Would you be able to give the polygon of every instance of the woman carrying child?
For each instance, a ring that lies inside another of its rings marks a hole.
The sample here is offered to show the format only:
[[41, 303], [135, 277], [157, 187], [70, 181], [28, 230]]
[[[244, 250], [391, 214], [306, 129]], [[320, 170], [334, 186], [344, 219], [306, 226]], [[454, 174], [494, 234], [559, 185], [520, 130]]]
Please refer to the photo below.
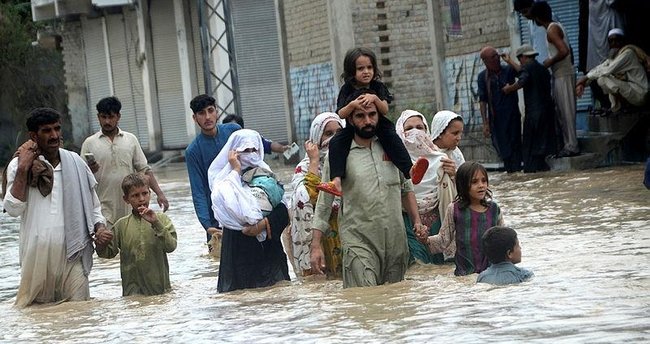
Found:
[[216, 218], [223, 227], [222, 246], [217, 289], [220, 293], [239, 289], [263, 287], [272, 285], [281, 280], [289, 280], [287, 260], [280, 239], [282, 232], [289, 222], [288, 210], [282, 201], [284, 190], [269, 167], [263, 160], [264, 152], [260, 134], [252, 130], [242, 129], [233, 133], [208, 170], [208, 178], [212, 195], [212, 208]]
[[416, 234], [420, 241], [427, 244], [431, 253], [438, 253], [448, 251], [455, 246], [455, 275], [467, 275], [484, 271], [488, 266], [488, 260], [483, 250], [481, 239], [486, 230], [494, 226], [505, 226], [500, 208], [492, 199], [492, 195], [490, 190], [487, 171], [482, 165], [476, 162], [470, 161], [462, 164], [458, 169], [456, 175], [456, 183], [457, 195], [454, 201], [447, 207], [446, 215], [439, 233], [431, 236], [421, 231]]
[[[402, 140], [408, 151], [412, 161], [422, 158], [427, 159], [429, 166], [424, 175], [420, 184], [414, 186], [414, 190], [422, 223], [429, 229], [428, 235], [436, 235], [439, 231], [444, 213], [440, 213], [439, 209], [445, 209], [457, 194], [453, 179], [456, 173], [456, 168], [465, 161], [462, 153], [458, 147], [463, 130], [463, 122], [460, 116], [450, 111], [440, 111], [433, 117], [432, 126], [435, 135], [433, 140], [425, 117], [419, 112], [412, 110], [405, 110], [397, 120], [395, 128], [398, 135]], [[426, 245], [419, 242], [416, 237], [415, 232], [411, 230], [412, 226], [409, 217], [405, 215], [404, 217], [410, 254], [410, 262], [430, 263], [439, 264], [444, 262], [444, 255], [430, 253]], [[447, 253], [449, 258], [453, 257], [453, 251]]]

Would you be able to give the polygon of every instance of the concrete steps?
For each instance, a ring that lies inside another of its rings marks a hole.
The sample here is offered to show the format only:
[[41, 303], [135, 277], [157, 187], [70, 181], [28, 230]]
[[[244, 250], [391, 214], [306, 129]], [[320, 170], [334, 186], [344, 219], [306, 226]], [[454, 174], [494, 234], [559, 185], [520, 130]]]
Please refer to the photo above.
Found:
[[650, 116], [650, 112], [646, 111], [616, 115], [611, 115], [606, 117], [590, 115], [587, 115], [587, 125], [588, 129], [585, 131], [578, 131], [578, 142], [582, 154], [574, 157], [558, 158], [550, 158], [546, 160], [552, 171], [582, 170], [605, 166], [620, 165], [623, 161], [624, 154], [622, 143], [627, 134], [634, 129], [644, 116]]

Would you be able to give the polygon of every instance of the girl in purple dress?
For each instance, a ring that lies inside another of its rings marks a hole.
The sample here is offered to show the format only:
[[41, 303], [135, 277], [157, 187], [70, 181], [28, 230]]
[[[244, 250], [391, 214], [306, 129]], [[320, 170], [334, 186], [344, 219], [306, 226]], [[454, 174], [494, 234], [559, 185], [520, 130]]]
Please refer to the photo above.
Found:
[[430, 236], [425, 232], [417, 233], [418, 239], [427, 245], [431, 253], [451, 252], [455, 249], [454, 257], [456, 266], [455, 275], [467, 275], [481, 272], [487, 268], [489, 264], [481, 244], [481, 239], [485, 231], [494, 226], [505, 226], [499, 206], [492, 199], [492, 194], [489, 188], [488, 175], [486, 169], [477, 162], [470, 161], [462, 164], [458, 169], [456, 175], [456, 181], [457, 195], [454, 201], [446, 208], [446, 215], [438, 234]]

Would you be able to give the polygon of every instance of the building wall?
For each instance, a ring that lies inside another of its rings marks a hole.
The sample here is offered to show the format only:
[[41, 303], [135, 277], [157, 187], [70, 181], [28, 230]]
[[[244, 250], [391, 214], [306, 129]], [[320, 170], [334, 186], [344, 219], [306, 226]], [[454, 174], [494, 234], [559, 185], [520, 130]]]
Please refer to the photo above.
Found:
[[[449, 102], [449, 108], [463, 117], [465, 124], [465, 135], [461, 142], [461, 149], [468, 160], [476, 160], [484, 162], [500, 162], [499, 158], [489, 139], [485, 138], [482, 133], [482, 119], [480, 113], [478, 97], [477, 80], [478, 73], [485, 68], [479, 56], [480, 49], [486, 45], [490, 45], [498, 49], [509, 50], [511, 39], [509, 23], [510, 11], [508, 2], [501, 0], [457, 0], [460, 20], [460, 25], [453, 28], [460, 29], [460, 34], [452, 30], [448, 22], [443, 23], [445, 35], [444, 40], [446, 85]], [[451, 9], [441, 5], [442, 16], [449, 18]]]
[[284, 16], [284, 29], [287, 49], [286, 54], [289, 61], [289, 72], [290, 84], [293, 106], [293, 123], [297, 140], [302, 141], [308, 139], [310, 124], [314, 117], [322, 112], [335, 110], [338, 87], [332, 61], [332, 55], [330, 45], [330, 32], [328, 14], [327, 1], [323, 0], [314, 1], [306, 0], [290, 0], [283, 2]]
[[434, 72], [429, 22], [431, 14], [427, 7], [427, 2], [423, 0], [405, 1], [358, 0], [354, 4], [352, 15], [354, 25], [355, 45], [368, 47], [374, 51], [377, 56], [379, 67], [384, 74], [382, 79], [394, 96], [394, 101], [391, 105], [391, 114], [395, 119], [405, 108], [414, 108], [426, 114], [430, 114], [434, 112], [435, 97], [433, 76]]
[[63, 54], [65, 83], [68, 100], [68, 108], [71, 120], [72, 128], [72, 139], [76, 146], [80, 147], [86, 137], [90, 135], [91, 131], [91, 127], [89, 121], [94, 118], [88, 115], [89, 110], [88, 105], [86, 71], [83, 37], [81, 23], [78, 21], [68, 21], [63, 24], [61, 33], [62, 39], [61, 43]]

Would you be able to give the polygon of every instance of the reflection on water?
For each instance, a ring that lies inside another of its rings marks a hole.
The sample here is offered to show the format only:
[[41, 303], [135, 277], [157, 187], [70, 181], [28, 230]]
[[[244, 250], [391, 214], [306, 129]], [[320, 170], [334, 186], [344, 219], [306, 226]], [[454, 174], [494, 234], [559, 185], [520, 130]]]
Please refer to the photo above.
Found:
[[[411, 267], [404, 282], [372, 288], [341, 289], [342, 282], [316, 280], [287, 282], [276, 287], [216, 294], [218, 263], [208, 256], [203, 233], [193, 211], [187, 178], [183, 164], [156, 171], [171, 205], [168, 213], [178, 231], [178, 248], [169, 257], [173, 293], [151, 297], [121, 297], [119, 260], [97, 260], [90, 276], [92, 301], [32, 307], [22, 310], [12, 308], [19, 280], [18, 251], [18, 222], [4, 214], [0, 216], [0, 311], [3, 315], [0, 342], [72, 341], [77, 342], [248, 342], [422, 342], [426, 340], [466, 342], [500, 341], [525, 342], [537, 340], [576, 342], [641, 342], [650, 340], [650, 192], [643, 187], [641, 165], [565, 173], [545, 173], [533, 175], [490, 173], [491, 187], [504, 212], [506, 223], [518, 230], [523, 252], [522, 266], [532, 269], [536, 276], [533, 280], [516, 286], [502, 287], [475, 284], [475, 276], [453, 277], [453, 265]], [[280, 172], [281, 180], [288, 181], [292, 168]]]

